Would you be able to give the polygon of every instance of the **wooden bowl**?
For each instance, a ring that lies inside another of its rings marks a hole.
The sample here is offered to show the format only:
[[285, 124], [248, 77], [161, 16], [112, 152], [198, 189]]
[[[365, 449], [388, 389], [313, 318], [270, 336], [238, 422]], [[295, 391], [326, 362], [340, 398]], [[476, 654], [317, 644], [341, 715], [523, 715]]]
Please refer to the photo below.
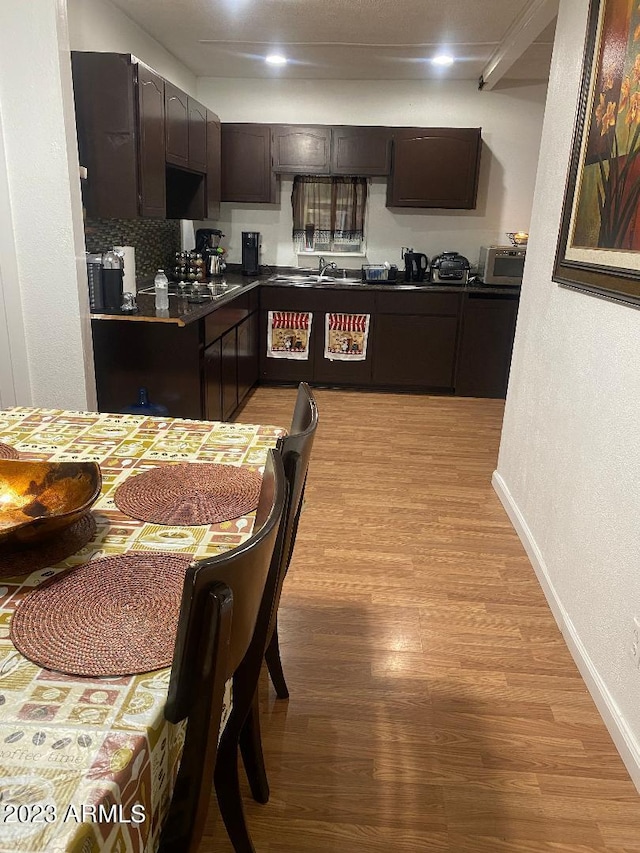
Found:
[[99, 465], [93, 462], [40, 462], [24, 460], [0, 460], [0, 546], [15, 546], [36, 544], [47, 539], [72, 524], [88, 511], [100, 495], [102, 480]]

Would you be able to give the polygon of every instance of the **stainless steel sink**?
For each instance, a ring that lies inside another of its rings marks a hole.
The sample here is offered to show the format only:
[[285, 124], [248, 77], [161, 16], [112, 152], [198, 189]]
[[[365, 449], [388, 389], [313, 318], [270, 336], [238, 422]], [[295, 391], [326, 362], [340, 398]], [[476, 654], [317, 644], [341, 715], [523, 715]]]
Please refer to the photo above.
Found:
[[270, 278], [270, 282], [295, 284], [301, 286], [310, 286], [318, 284], [341, 285], [352, 285], [363, 284], [360, 279], [352, 278], [345, 278], [314, 274], [276, 274]]
[[270, 281], [307, 284], [322, 283], [334, 283], [336, 279], [330, 276], [321, 276], [317, 274], [278, 274], [271, 277]]

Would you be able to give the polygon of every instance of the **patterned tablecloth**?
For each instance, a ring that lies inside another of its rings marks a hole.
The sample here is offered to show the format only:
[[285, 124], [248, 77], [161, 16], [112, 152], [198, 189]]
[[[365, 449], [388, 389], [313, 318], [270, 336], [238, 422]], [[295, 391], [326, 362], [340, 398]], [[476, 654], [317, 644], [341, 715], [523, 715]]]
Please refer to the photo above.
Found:
[[93, 509], [97, 524], [97, 535], [86, 547], [63, 562], [28, 575], [0, 579], [0, 851], [47, 851], [136, 853], [153, 851], [171, 793], [181, 747], [182, 727], [168, 724], [163, 715], [170, 670], [165, 669], [130, 677], [93, 679], [67, 676], [37, 667], [16, 651], [9, 638], [9, 625], [14, 609], [29, 591], [52, 575], [92, 559], [132, 551], [178, 553], [200, 558], [220, 553], [241, 544], [251, 532], [254, 514], [210, 526], [172, 527], [136, 521], [118, 511], [113, 502], [114, 489], [129, 476], [161, 463], [191, 461], [246, 465], [258, 471], [283, 430], [276, 427], [22, 408], [0, 411], [0, 441], [15, 447], [25, 460], [96, 461], [101, 465], [103, 490]]

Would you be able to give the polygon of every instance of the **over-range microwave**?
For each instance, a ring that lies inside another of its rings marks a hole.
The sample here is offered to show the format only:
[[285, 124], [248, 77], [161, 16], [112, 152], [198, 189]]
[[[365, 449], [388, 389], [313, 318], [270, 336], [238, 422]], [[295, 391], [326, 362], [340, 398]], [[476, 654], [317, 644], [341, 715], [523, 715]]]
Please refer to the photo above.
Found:
[[486, 246], [481, 248], [478, 269], [478, 275], [485, 284], [513, 286], [521, 285], [526, 253], [526, 247], [501, 246]]

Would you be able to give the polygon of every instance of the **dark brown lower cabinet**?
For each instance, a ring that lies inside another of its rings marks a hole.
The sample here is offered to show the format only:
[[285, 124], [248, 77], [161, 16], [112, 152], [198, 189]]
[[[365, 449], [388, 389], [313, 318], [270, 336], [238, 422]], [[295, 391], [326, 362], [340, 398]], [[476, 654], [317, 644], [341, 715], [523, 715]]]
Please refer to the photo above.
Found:
[[380, 291], [377, 301], [376, 326], [373, 353], [373, 384], [377, 386], [417, 390], [426, 389], [449, 391], [453, 389], [461, 293], [456, 292], [400, 291]]
[[223, 420], [228, 420], [237, 407], [238, 403], [237, 374], [237, 357], [236, 330], [234, 327], [221, 338], [221, 387]]
[[203, 374], [205, 405], [205, 419], [210, 420], [223, 421], [222, 398], [221, 342], [221, 340], [217, 340], [204, 350]]
[[150, 402], [166, 406], [170, 416], [199, 419], [203, 416], [202, 399], [200, 334], [197, 322], [183, 328], [169, 323], [143, 323], [124, 319], [94, 320], [92, 322], [93, 346], [98, 407], [101, 412], [118, 412], [138, 402], [138, 392], [141, 387], [147, 387]]
[[257, 327], [258, 319], [258, 291], [248, 291], [198, 321], [182, 326], [173, 323], [143, 322], [126, 319], [92, 319], [92, 326], [98, 405], [100, 411], [119, 412], [138, 401], [138, 388], [147, 387], [152, 402], [165, 405], [172, 417], [214, 420], [229, 420], [258, 379]]
[[[270, 382], [296, 383], [306, 381], [321, 385], [366, 387], [371, 384], [372, 347], [375, 303], [375, 293], [369, 290], [356, 292], [351, 289], [328, 290], [284, 287], [264, 287], [261, 292], [260, 333], [260, 376], [263, 381]], [[366, 360], [353, 362], [326, 359], [324, 355], [326, 315], [331, 313], [370, 314], [370, 324], [368, 350]], [[309, 358], [305, 360], [275, 358], [267, 356], [267, 334], [270, 311], [310, 312], [312, 316]]]
[[453, 389], [458, 317], [395, 315], [380, 314], [376, 318], [376, 334], [373, 358], [373, 385], [392, 387], [448, 389]]
[[237, 391], [238, 405], [242, 402], [250, 390], [257, 381], [259, 372], [258, 361], [258, 319], [259, 315], [257, 312], [250, 315], [236, 327], [237, 341]]
[[455, 384], [455, 394], [463, 396], [504, 398], [506, 395], [519, 301], [519, 294], [495, 294], [467, 293], [464, 298], [460, 339]]

